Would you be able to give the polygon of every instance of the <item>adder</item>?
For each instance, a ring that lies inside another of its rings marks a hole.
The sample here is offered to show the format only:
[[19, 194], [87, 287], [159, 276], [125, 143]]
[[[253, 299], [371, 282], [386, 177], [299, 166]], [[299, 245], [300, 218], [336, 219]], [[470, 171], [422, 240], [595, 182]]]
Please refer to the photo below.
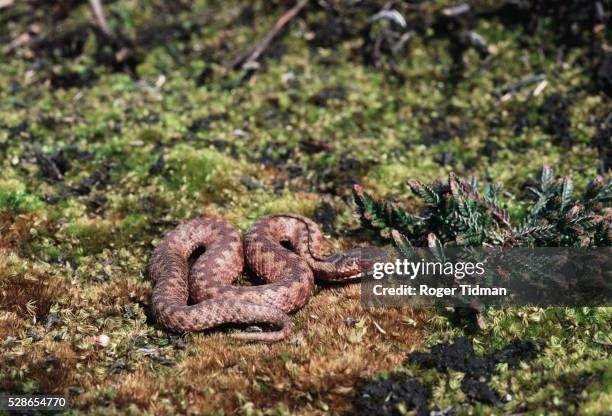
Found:
[[[225, 220], [200, 218], [186, 222], [166, 234], [155, 250], [149, 262], [149, 275], [156, 282], [152, 297], [152, 310], [159, 323], [175, 332], [200, 331], [228, 323], [268, 323], [280, 329], [268, 332], [241, 332], [230, 334], [234, 338], [257, 341], [276, 341], [287, 337], [292, 331], [293, 324], [287, 314], [295, 311], [304, 305], [313, 294], [315, 279], [323, 281], [344, 281], [358, 278], [371, 264], [360, 260], [365, 251], [368, 259], [379, 255], [375, 247], [359, 248], [323, 257], [323, 235], [318, 225], [308, 218], [291, 214], [267, 215], [257, 220], [245, 237], [243, 245], [239, 232]], [[231, 284], [242, 272], [245, 260], [250, 268], [265, 284], [245, 287]], [[193, 261], [192, 258], [202, 247], [205, 251]]]

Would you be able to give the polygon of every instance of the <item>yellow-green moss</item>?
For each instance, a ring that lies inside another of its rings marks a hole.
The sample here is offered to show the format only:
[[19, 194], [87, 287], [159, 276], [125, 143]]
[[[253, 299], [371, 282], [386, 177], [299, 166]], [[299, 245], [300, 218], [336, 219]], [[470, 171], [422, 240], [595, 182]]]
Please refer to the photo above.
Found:
[[27, 193], [25, 185], [16, 179], [8, 179], [6, 180], [0, 180], [0, 210], [8, 210], [14, 212], [24, 212], [35, 211], [44, 207], [40, 200], [36, 197]]
[[241, 164], [231, 158], [211, 149], [197, 149], [189, 145], [180, 144], [174, 147], [166, 156], [166, 160], [170, 176], [169, 183], [174, 189], [184, 189], [191, 192], [195, 192], [211, 196], [221, 196], [225, 192], [234, 190], [238, 186], [241, 173]]
[[[537, 174], [542, 162], [552, 163], [559, 174], [572, 174], [578, 190], [598, 169], [598, 150], [590, 143], [610, 110], [610, 100], [597, 92], [583, 62], [587, 47], [573, 48], [558, 56], [545, 20], [533, 34], [492, 19], [476, 19], [474, 28], [495, 50], [484, 61], [472, 49], [463, 54], [464, 78], [454, 82], [450, 39], [428, 31], [410, 38], [408, 59], [397, 59], [395, 69], [406, 76], [403, 84], [383, 68], [363, 64], [363, 38], [350, 36], [325, 49], [313, 45], [314, 23], [326, 24], [331, 16], [325, 8], [308, 6], [275, 42], [253, 76], [235, 85], [243, 73], [225, 70], [226, 63], [260, 39], [286, 10], [288, 2], [250, 2], [254, 20], [240, 23], [247, 6], [238, 1], [152, 2], [130, 0], [103, 3], [112, 27], [128, 39], [143, 43], [121, 68], [104, 63], [116, 53], [94, 34], [88, 2], [80, 2], [57, 27], [44, 8], [31, 8], [25, 1], [3, 9], [12, 24], [0, 25], [0, 37], [8, 41], [30, 32], [32, 23], [42, 27], [41, 38], [71, 29], [85, 28], [69, 47], [86, 44], [74, 57], [54, 45], [34, 51], [23, 45], [0, 60], [0, 291], [23, 294], [23, 304], [33, 301], [44, 310], [31, 307], [18, 317], [2, 315], [0, 331], [17, 339], [7, 344], [1, 336], [0, 365], [0, 389], [30, 392], [46, 388], [66, 394], [72, 386], [75, 413], [174, 413], [317, 414], [350, 412], [356, 383], [375, 372], [389, 372], [401, 364], [407, 350], [466, 334], [443, 316], [419, 312], [428, 325], [406, 326], [403, 311], [362, 311], [357, 286], [320, 290], [296, 316], [296, 341], [268, 346], [238, 344], [215, 332], [185, 336], [186, 349], [175, 348], [178, 339], [146, 319], [153, 284], [146, 275], [146, 261], [161, 237], [175, 222], [203, 214], [226, 218], [245, 231], [261, 215], [289, 212], [313, 217], [325, 202], [334, 207], [329, 219], [336, 231], [357, 225], [350, 196], [353, 181], [380, 195], [411, 199], [406, 180], [412, 178], [426, 182], [446, 178], [448, 171], [503, 183], [512, 215], [519, 216], [524, 185]], [[476, 337], [476, 349], [482, 353], [520, 338], [532, 338], [546, 346], [541, 358], [517, 372], [503, 371], [492, 381], [498, 391], [511, 392], [515, 399], [498, 408], [478, 404], [464, 410], [477, 414], [516, 413], [520, 403], [533, 404], [534, 413], [552, 412], [550, 397], [562, 402], [570, 389], [556, 382], [559, 375], [601, 370], [601, 361], [609, 366], [609, 350], [593, 340], [609, 341], [610, 309], [556, 310], [489, 309], [484, 332]], [[457, 373], [445, 377], [403, 368], [433, 385], [434, 405], [439, 409], [465, 403]], [[550, 116], [541, 107], [553, 93], [569, 100], [567, 115], [572, 143], [565, 145], [546, 129]], [[46, 181], [34, 153], [54, 154], [68, 146], [84, 154], [68, 156], [71, 167], [58, 181]], [[610, 406], [609, 375], [582, 396], [576, 412], [601, 415]], [[504, 101], [496, 94], [502, 87], [543, 72], [550, 84], [535, 98], [531, 84]], [[346, 96], [320, 105], [311, 100], [321, 89], [343, 87]], [[67, 88], [56, 87], [50, 80], [91, 75], [91, 82]], [[370, 16], [351, 16], [361, 3], [353, 1], [348, 18], [351, 29], [363, 27]], [[433, 17], [454, 2], [440, 0], [423, 7]], [[52, 307], [62, 321], [45, 333], [46, 311]], [[360, 318], [364, 337], [357, 343], [347, 318]], [[110, 348], [95, 347], [92, 337], [104, 332], [111, 338]], [[165, 367], [142, 349], [178, 361], [175, 367]], [[451, 150], [454, 162], [443, 166], [433, 157]], [[59, 370], [46, 362], [47, 353], [61, 357]], [[337, 238], [337, 247], [353, 245], [353, 239]], [[498, 147], [494, 155], [485, 155], [489, 143]], [[99, 173], [101, 179], [87, 188], [87, 181]], [[243, 176], [262, 186], [252, 190]], [[28, 330], [44, 337], [33, 343]], [[45, 292], [51, 281], [60, 293]], [[342, 12], [343, 2], [327, 2]], [[386, 334], [369, 323], [375, 318]], [[477, 7], [493, 7], [495, 2], [487, 1]], [[365, 233], [353, 237], [364, 244]]]

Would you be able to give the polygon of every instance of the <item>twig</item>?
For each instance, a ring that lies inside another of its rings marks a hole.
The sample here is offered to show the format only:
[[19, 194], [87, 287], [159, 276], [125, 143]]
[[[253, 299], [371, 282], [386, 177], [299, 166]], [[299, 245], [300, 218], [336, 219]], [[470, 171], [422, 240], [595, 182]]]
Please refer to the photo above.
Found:
[[506, 86], [496, 93], [500, 99], [500, 100], [505, 101], [509, 99], [520, 89], [528, 85], [538, 82], [540, 83], [546, 79], [545, 74], [537, 74], [539, 75], [529, 77], [518, 81], [507, 86]]
[[[2, 53], [7, 54], [20, 47], [33, 45], [34, 37], [40, 34], [41, 30], [37, 25], [31, 25], [27, 32], [20, 35], [16, 38], [8, 45], [2, 49]], [[110, 37], [112, 36], [112, 32], [104, 15], [103, 7], [100, 0], [89, 0], [89, 2], [99, 27], [106, 36]], [[14, 0], [0, 0], [0, 9], [14, 5]]]
[[268, 48], [272, 41], [286, 24], [290, 22], [306, 5], [309, 0], [301, 0], [279, 18], [275, 24], [264, 37], [261, 42], [252, 48], [241, 54], [232, 62], [228, 65], [228, 69], [232, 69], [242, 65], [243, 68], [253, 66], [264, 51]]
[[548, 81], [545, 79], [541, 81], [540, 82], [532, 92], [531, 95], [532, 97], [536, 97], [541, 94], [548, 84]]
[[14, 39], [5, 47], [1, 50], [3, 54], [8, 54], [18, 48], [31, 43], [35, 37], [41, 33], [41, 29], [38, 25], [34, 24], [29, 27], [27, 31], [19, 35]]
[[103, 33], [108, 36], [112, 36], [112, 32], [104, 15], [103, 7], [100, 0], [89, 0], [90, 5], [92, 9], [99, 26]]
[[452, 7], [446, 8], [442, 10], [442, 15], [451, 18], [457, 17], [470, 11], [470, 5], [466, 3], [465, 3]]
[[612, 343], [607, 341], [601, 340], [596, 337], [592, 340], [596, 343], [606, 347], [612, 347]]
[[395, 23], [403, 29], [407, 28], [407, 23], [404, 17], [400, 12], [395, 9], [389, 10], [382, 10], [377, 13], [369, 18], [369, 22], [375, 22], [379, 20], [384, 19], [391, 21]]

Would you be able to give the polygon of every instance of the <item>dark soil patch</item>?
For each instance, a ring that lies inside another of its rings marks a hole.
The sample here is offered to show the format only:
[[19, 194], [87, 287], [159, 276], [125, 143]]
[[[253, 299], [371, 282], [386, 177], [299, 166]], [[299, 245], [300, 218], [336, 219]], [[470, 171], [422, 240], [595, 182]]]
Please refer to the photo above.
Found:
[[84, 151], [79, 151], [75, 146], [67, 146], [62, 148], [54, 154], [52, 155], [40, 152], [35, 153], [34, 155], [45, 181], [46, 180], [53, 183], [63, 181], [65, 174], [72, 168], [72, 162], [76, 160], [83, 161], [88, 161], [93, 159], [94, 155], [90, 152]]
[[421, 142], [427, 146], [430, 146], [446, 142], [454, 138], [464, 138], [470, 130], [470, 126], [468, 121], [464, 121], [460, 124], [448, 121], [445, 116], [453, 114], [453, 109], [437, 109], [443, 113], [441, 116], [435, 117], [427, 121], [427, 125], [422, 127], [424, 131]]
[[47, 155], [43, 153], [38, 153], [35, 155], [38, 164], [43, 175], [43, 179], [51, 182], [62, 181], [63, 179], [63, 174], [58, 166], [52, 158]]
[[612, 165], [612, 148], [611, 144], [612, 136], [612, 112], [598, 122], [599, 126], [597, 133], [591, 142], [592, 146], [598, 149], [599, 157], [599, 172], [602, 176], [609, 170]]
[[344, 195], [346, 190], [351, 188], [352, 185], [359, 182], [359, 177], [368, 169], [377, 163], [372, 160], [361, 161], [347, 155], [339, 160], [334, 166], [330, 167], [321, 166], [320, 170], [320, 174], [311, 179], [311, 184], [312, 188], [323, 194], [340, 195]]
[[431, 396], [431, 390], [415, 379], [410, 380], [398, 374], [394, 374], [387, 379], [378, 381], [368, 381], [363, 384], [360, 389], [355, 404], [356, 414], [377, 416], [388, 415], [401, 415], [398, 405], [403, 405], [406, 410], [415, 410], [417, 415], [422, 416], [430, 414], [427, 404]]
[[97, 80], [97, 76], [92, 72], [88, 71], [84, 73], [80, 73], [72, 71], [60, 73], [52, 72], [49, 75], [49, 77], [51, 84], [54, 88], [65, 89], [76, 87], [82, 88], [90, 86]]
[[497, 365], [504, 362], [512, 369], [518, 368], [521, 361], [528, 361], [534, 358], [538, 352], [534, 341], [516, 341], [504, 348], [496, 351], [486, 357], [480, 358], [475, 353], [471, 341], [464, 337], [459, 337], [449, 344], [441, 344], [433, 347], [430, 352], [414, 352], [407, 357], [405, 364], [415, 364], [424, 368], [434, 368], [440, 372], [446, 372], [450, 369], [465, 373], [461, 388], [464, 393], [473, 400], [489, 404], [496, 404], [500, 402], [499, 397], [487, 384], [493, 374]]
[[337, 210], [328, 202], [323, 202], [323, 204], [315, 211], [314, 216], [315, 221], [322, 225], [323, 230], [327, 233], [330, 234], [334, 232], [334, 227], [333, 227], [337, 214]]
[[312, 25], [314, 36], [311, 42], [314, 46], [321, 47], [332, 48], [336, 46], [341, 42], [351, 37], [356, 35], [355, 31], [347, 24], [347, 20], [339, 16], [333, 16], [320, 23], [316, 23]]
[[344, 100], [346, 96], [346, 91], [344, 87], [340, 86], [334, 87], [327, 87], [322, 89], [316, 93], [311, 97], [309, 101], [314, 104], [318, 106], [326, 106], [330, 100]]
[[540, 109], [541, 114], [544, 116], [545, 124], [543, 127], [545, 132], [553, 136], [556, 141], [564, 146], [571, 145], [573, 140], [569, 131], [571, 125], [568, 114], [569, 103], [569, 99], [558, 94], [553, 94], [546, 98]]
[[224, 121], [228, 120], [228, 113], [213, 113], [204, 117], [198, 118], [194, 120], [189, 128], [190, 132], [195, 132], [208, 130], [212, 124], [218, 121]]
[[490, 163], [495, 162], [495, 161], [497, 157], [497, 154], [500, 149], [500, 145], [497, 142], [487, 139], [483, 147], [482, 152], [488, 159]]
[[[451, 369], [465, 374], [461, 386], [462, 390], [470, 400], [496, 406], [502, 402], [499, 394], [490, 387], [489, 383], [492, 376], [496, 371], [496, 366], [501, 363], [507, 364], [510, 369], [517, 369], [521, 361], [531, 361], [537, 354], [538, 350], [536, 344], [530, 340], [522, 341], [518, 340], [503, 348], [495, 351], [491, 354], [481, 358], [476, 355], [471, 340], [465, 337], [458, 337], [452, 343], [440, 344], [432, 347], [430, 352], [414, 352], [408, 355], [405, 361], [405, 365], [414, 365], [426, 369], [434, 369], [441, 373], [446, 373]], [[355, 410], [357, 414], [380, 415], [397, 415], [402, 414], [397, 407], [401, 404], [407, 410], [415, 410], [417, 415], [424, 415], [429, 414], [429, 402], [431, 395], [431, 387], [426, 385], [421, 381], [395, 372], [388, 379], [376, 381], [372, 380], [366, 382], [359, 388], [355, 404]]]
[[455, 165], [456, 161], [452, 152], [450, 151], [446, 151], [434, 155], [433, 157], [434, 161], [441, 165]]
[[577, 406], [581, 400], [581, 394], [590, 384], [596, 381], [600, 378], [600, 374], [585, 372], [586, 373], [574, 374], [564, 374], [559, 377], [556, 382], [557, 383], [565, 387], [568, 392], [565, 396], [565, 400]]
[[605, 92], [608, 96], [612, 97], [612, 51], [608, 50], [603, 52], [600, 62], [596, 72], [596, 80], [601, 90]]

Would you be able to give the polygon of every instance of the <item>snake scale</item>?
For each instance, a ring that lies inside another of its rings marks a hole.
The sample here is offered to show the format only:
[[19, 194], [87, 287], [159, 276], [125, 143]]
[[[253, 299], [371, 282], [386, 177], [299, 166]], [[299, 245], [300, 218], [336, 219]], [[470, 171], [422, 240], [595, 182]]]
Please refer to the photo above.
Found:
[[[240, 332], [231, 334], [234, 338], [257, 341], [275, 341], [285, 338], [291, 333], [293, 325], [287, 314], [295, 311], [304, 305], [313, 294], [315, 278], [322, 281], [343, 281], [359, 277], [364, 266], [360, 259], [363, 250], [376, 250], [374, 247], [353, 249], [346, 252], [323, 257], [323, 235], [318, 225], [308, 218], [290, 214], [268, 215], [258, 219], [246, 235], [243, 243], [237, 230], [225, 220], [202, 218], [191, 220], [166, 233], [149, 260], [149, 273], [155, 284], [152, 299], [152, 310], [159, 323], [175, 332], [200, 331], [228, 323], [252, 324], [257, 323], [271, 324], [280, 329], [269, 332]], [[231, 284], [242, 272], [245, 260], [249, 267], [265, 284], [245, 287]], [[193, 259], [201, 248], [203, 253]]]

